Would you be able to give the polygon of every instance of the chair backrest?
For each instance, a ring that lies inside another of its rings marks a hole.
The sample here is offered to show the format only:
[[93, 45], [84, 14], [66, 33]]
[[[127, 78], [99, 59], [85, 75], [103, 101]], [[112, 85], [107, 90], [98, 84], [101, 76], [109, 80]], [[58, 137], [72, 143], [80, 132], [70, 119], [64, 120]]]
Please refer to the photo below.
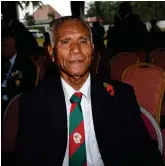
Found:
[[138, 56], [141, 63], [145, 62], [146, 60], [146, 52], [143, 50], [139, 50], [135, 52], [136, 54], [136, 56]]
[[45, 76], [45, 65], [46, 57], [42, 55], [43, 56], [35, 56], [34, 55], [33, 60], [36, 65], [36, 67], [39, 72], [39, 76], [38, 81], [40, 80], [44, 80], [43, 79]]
[[151, 114], [144, 109], [145, 108], [140, 107], [141, 113], [142, 113], [141, 116], [145, 125], [145, 126], [147, 129], [152, 139], [155, 139], [158, 143], [158, 148], [161, 154], [163, 154], [163, 139], [161, 131], [157, 123]]
[[[151, 63], [161, 68], [165, 71], [165, 48], [163, 49], [162, 49], [157, 53], [159, 54], [155, 54], [157, 55], [153, 57]], [[162, 107], [161, 114], [165, 115], [165, 94], [164, 92], [163, 102], [162, 103]]]
[[165, 71], [165, 50], [163, 54], [163, 51], [162, 54], [159, 54], [154, 57], [152, 61], [152, 65], [153, 64], [161, 68]]
[[137, 56], [139, 58], [139, 62], [143, 63], [144, 62], [146, 61], [146, 52], [145, 51], [141, 49], [142, 50], [138, 50], [130, 52], [120, 52], [116, 54], [119, 55], [124, 55]]
[[12, 152], [14, 151], [14, 147], [17, 133], [18, 129], [18, 121], [19, 107], [19, 103], [20, 97], [22, 94], [23, 93], [16, 95], [9, 103], [6, 109], [3, 117], [2, 128], [2, 151], [5, 152]]
[[139, 104], [141, 106], [146, 109], [155, 117], [158, 124], [159, 124], [160, 120], [160, 116], [162, 100], [165, 86], [165, 75], [164, 71], [160, 68], [157, 67], [150, 64], [144, 63], [140, 63], [129, 67], [124, 71], [122, 81], [123, 79], [123, 82], [127, 83], [133, 86], [135, 91], [136, 97]]
[[128, 53], [128, 55], [125, 51], [125, 53], [120, 54], [122, 53], [120, 53], [113, 57], [111, 61], [111, 78], [115, 80], [121, 81], [122, 79], [122, 75], [125, 69], [128, 67], [137, 63], [139, 63], [139, 59], [136, 55], [132, 55]]
[[40, 78], [40, 68], [36, 61], [32, 59], [33, 62], [35, 66], [37, 74], [35, 84], [35, 86], [37, 86], [39, 82]]
[[165, 48], [158, 48], [154, 50], [149, 53], [149, 59], [150, 63], [153, 63], [153, 61], [157, 55], [164, 55], [165, 57]]

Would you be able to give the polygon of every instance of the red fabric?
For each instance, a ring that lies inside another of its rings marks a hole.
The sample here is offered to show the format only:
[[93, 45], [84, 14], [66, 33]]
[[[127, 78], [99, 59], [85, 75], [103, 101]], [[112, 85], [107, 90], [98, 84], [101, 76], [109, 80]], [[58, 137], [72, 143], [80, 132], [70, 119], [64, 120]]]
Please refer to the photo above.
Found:
[[165, 115], [165, 92], [164, 94], [162, 104], [161, 110], [161, 114], [164, 115]]
[[[164, 50], [160, 50], [155, 52], [155, 55], [152, 60], [152, 64], [153, 64], [159, 67], [165, 71], [165, 48]], [[161, 113], [164, 115], [165, 115], [165, 95], [164, 95], [162, 103]]]
[[158, 53], [153, 59], [152, 64], [153, 64], [161, 68], [165, 71], [165, 50], [164, 52]]
[[146, 52], [144, 50], [140, 50], [136, 52], [136, 56], [138, 56], [140, 61], [141, 62], [145, 62], [146, 58]]
[[151, 52], [150, 51], [149, 58], [151, 63], [152, 63], [156, 56], [159, 55], [164, 55], [165, 57], [165, 48], [160, 48], [156, 49]]
[[152, 67], [141, 65], [136, 65], [129, 68], [128, 69], [123, 77], [123, 82], [127, 83], [133, 86], [135, 91], [135, 92], [139, 105], [144, 108], [149, 112], [155, 117], [157, 113], [160, 101], [160, 96], [161, 98], [162, 91], [164, 84], [164, 74], [160, 69], [156, 67]]
[[75, 95], [79, 98], [81, 98], [82, 97], [82, 93], [80, 92], [76, 92]]
[[[84, 124], [82, 111], [80, 107], [81, 107], [80, 105], [82, 94], [81, 92], [76, 92], [71, 98], [72, 106], [71, 104], [70, 114], [72, 114], [72, 115], [69, 116], [75, 116], [77, 117], [72, 117], [74, 118], [78, 118], [77, 116], [80, 116], [79, 118], [80, 118], [78, 122], [75, 124], [70, 121], [70, 127], [74, 129], [73, 130], [71, 134], [70, 132], [69, 139], [69, 157], [72, 158], [72, 157], [83, 143], [85, 142], [85, 135]], [[80, 113], [76, 115], [74, 115], [74, 114], [75, 113]], [[73, 120], [75, 119], [71, 119]]]
[[126, 68], [139, 62], [139, 58], [134, 54], [133, 55], [129, 53], [119, 53], [117, 56], [112, 59], [111, 68], [111, 78], [115, 80], [121, 81], [122, 79], [122, 75], [124, 71]]
[[74, 110], [77, 104], [78, 103], [72, 103], [70, 111], [70, 113]]
[[2, 151], [7, 152], [12, 152], [14, 151], [14, 147], [17, 133], [18, 129], [18, 118], [19, 102], [19, 98], [20, 97], [16, 98], [10, 102], [8, 107], [6, 111], [7, 111], [4, 116], [3, 122], [2, 133]]
[[[82, 121], [79, 125], [72, 133], [69, 137], [69, 157], [73, 157], [72, 156], [82, 144], [83, 144], [85, 140], [84, 125], [84, 121]], [[82, 137], [80, 140], [80, 143], [75, 143], [74, 138], [73, 140], [73, 136], [76, 132], [80, 134]]]

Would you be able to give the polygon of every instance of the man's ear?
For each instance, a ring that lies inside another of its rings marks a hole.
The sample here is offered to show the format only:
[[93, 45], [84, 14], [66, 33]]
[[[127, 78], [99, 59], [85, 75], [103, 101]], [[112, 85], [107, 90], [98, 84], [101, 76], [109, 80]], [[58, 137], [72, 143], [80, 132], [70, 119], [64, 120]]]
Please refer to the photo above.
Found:
[[92, 55], [92, 62], [94, 58], [94, 44], [92, 43], [93, 54]]
[[53, 46], [50, 44], [49, 43], [47, 50], [48, 48], [48, 52], [50, 56], [51, 55], [53, 54]]
[[94, 51], [94, 44], [92, 42], [92, 47]]
[[53, 45], [49, 44], [47, 48], [48, 50], [48, 52], [52, 61], [54, 62], [55, 61], [54, 50], [53, 52], [54, 48]]

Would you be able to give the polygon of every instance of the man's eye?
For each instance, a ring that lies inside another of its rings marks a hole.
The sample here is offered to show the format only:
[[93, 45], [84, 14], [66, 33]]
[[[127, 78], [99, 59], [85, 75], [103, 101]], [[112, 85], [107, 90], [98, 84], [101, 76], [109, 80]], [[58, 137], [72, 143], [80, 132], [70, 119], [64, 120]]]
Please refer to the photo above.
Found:
[[66, 40], [63, 41], [61, 41], [62, 45], [68, 44], [70, 42]]
[[87, 44], [87, 40], [81, 40], [80, 43], [83, 44]]

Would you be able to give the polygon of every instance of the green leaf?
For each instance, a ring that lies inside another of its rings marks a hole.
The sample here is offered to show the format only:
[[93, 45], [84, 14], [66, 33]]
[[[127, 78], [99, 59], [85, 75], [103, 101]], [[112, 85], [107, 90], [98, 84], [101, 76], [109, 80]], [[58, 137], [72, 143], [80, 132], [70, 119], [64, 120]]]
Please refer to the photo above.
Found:
[[109, 83], [103, 82], [104, 87], [107, 88], [108, 84]]

